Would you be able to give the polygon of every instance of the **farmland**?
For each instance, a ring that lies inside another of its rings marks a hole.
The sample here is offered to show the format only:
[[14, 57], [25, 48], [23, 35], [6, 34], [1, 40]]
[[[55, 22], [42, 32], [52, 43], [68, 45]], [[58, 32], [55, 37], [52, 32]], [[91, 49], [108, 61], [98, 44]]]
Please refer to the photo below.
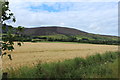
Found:
[[61, 80], [66, 78], [70, 80], [76, 80], [76, 78], [83, 78], [83, 79], [84, 80], [84, 78], [117, 78], [115, 80], [118, 78], [119, 78], [118, 65], [118, 58], [119, 52], [107, 52], [103, 54], [97, 54], [83, 58], [77, 57], [77, 58], [65, 60], [61, 62], [57, 62], [45, 63], [37, 62], [37, 64], [32, 67], [28, 66], [22, 66], [18, 68], [11, 68], [7, 70], [9, 71], [7, 71], [9, 75], [8, 74], [8, 78], [29, 78], [27, 79], [31, 78], [36, 80], [36, 78], [44, 78], [48, 80], [50, 78], [50, 80], [51, 80], [51, 78], [54, 78], [58, 80]]
[[62, 61], [66, 59], [72, 59], [76, 57], [82, 57], [84, 58], [90, 55], [95, 55], [93, 54], [99, 53], [101, 54], [106, 52], [107, 51], [116, 51], [118, 50], [118, 46], [112, 45], [105, 45], [89, 44], [72, 43], [68, 42], [64, 43], [60, 42], [62, 43], [57, 42], [55, 43], [56, 42], [51, 43], [47, 42], [35, 43], [26, 42], [20, 47], [15, 44], [15, 51], [11, 52], [7, 52], [9, 53], [13, 54], [12, 55], [13, 60], [12, 61], [6, 56], [3, 57], [3, 67], [4, 69], [12, 67], [17, 67], [25, 65], [31, 65], [31, 66], [35, 64], [36, 64], [37, 61], [40, 61], [44, 63], [45, 62], [53, 62]]
[[[118, 50], [118, 46], [120, 42], [118, 34], [116, 33], [117, 29], [112, 27], [117, 27], [115, 17], [117, 16], [115, 10], [112, 9], [117, 7], [117, 3], [112, 3], [108, 6], [105, 6], [110, 3], [96, 3], [91, 3], [89, 4], [85, 2], [81, 4], [81, 2], [76, 4], [76, 2], [71, 4], [66, 2], [62, 3], [57, 2], [50, 4], [47, 2], [37, 3], [37, 4], [30, 1], [21, 2], [13, 5], [13, 1], [4, 0], [0, 3], [2, 4], [1, 9], [1, 25], [0, 23], [1, 29], [1, 39], [2, 41], [0, 46], [1, 50], [0, 55], [1, 58], [0, 63], [0, 69], [3, 71], [0, 71], [0, 78], [7, 80], [9, 78], [15, 78], [13, 79], [19, 78], [23, 79], [24, 78], [30, 80], [30, 78], [37, 80], [39, 80], [43, 78], [47, 78], [44, 80], [53, 80], [50, 78], [54, 78], [60, 80], [69, 78], [71, 80], [75, 80], [78, 78], [84, 80], [84, 78], [120, 78], [118, 67], [120, 53]], [[22, 41], [25, 43], [21, 46]], [[108, 12], [113, 14], [107, 14]], [[35, 79], [39, 77], [40, 79]], [[14, 13], [12, 13], [15, 12], [15, 16]], [[18, 20], [15, 19], [18, 18]]]

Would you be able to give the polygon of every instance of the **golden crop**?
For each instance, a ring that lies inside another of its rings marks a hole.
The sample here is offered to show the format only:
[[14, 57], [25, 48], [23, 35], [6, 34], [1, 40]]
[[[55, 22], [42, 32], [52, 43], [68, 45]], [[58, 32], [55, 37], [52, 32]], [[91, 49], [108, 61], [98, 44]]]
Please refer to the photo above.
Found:
[[77, 57], [85, 57], [91, 55], [93, 55], [97, 53], [103, 53], [107, 51], [116, 51], [118, 50], [118, 46], [112, 45], [105, 45], [89, 44], [83, 44], [67, 43], [35, 43], [25, 42], [24, 45], [23, 45], [20, 47], [16, 45], [15, 46], [15, 50], [12, 52], [10, 52], [12, 55], [13, 60], [12, 61], [6, 56], [4, 56], [2, 62], [3, 60], [3, 68], [7, 68], [20, 66], [28, 64], [26, 65], [34, 65], [39, 59], [42, 62], [46, 62], [61, 61], [67, 59], [71, 59]]

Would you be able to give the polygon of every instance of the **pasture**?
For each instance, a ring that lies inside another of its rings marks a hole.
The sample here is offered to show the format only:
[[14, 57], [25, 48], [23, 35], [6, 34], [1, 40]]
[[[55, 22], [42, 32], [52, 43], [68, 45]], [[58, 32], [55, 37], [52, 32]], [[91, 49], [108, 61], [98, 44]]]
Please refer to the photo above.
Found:
[[106, 52], [107, 51], [116, 51], [118, 50], [118, 46], [112, 45], [103, 45], [91, 44], [69, 43], [50, 43], [46, 42], [42, 43], [36, 43], [26, 42], [20, 47], [16, 45], [15, 46], [15, 50], [11, 52], [8, 52], [12, 54], [13, 61], [9, 60], [8, 56], [4, 56], [2, 62], [3, 60], [3, 65], [2, 63], [3, 69], [4, 69], [12, 67], [17, 67], [25, 65], [31, 65], [31, 66], [37, 63], [37, 61], [46, 62], [53, 62], [62, 61], [66, 59], [72, 59], [76, 57], [82, 57], [84, 58], [90, 55], [95, 55], [93, 54], [99, 53], [101, 54]]

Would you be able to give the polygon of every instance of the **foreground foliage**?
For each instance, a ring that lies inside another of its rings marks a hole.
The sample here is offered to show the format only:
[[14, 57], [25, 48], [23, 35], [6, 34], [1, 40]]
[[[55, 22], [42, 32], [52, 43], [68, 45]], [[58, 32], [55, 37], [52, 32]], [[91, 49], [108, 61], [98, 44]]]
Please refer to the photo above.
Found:
[[29, 67], [25, 66], [15, 69], [14, 68], [8, 69], [9, 78], [60, 78], [58, 79], [65, 78], [71, 78], [69, 79], [76, 78], [117, 78], [118, 76], [118, 56], [119, 52], [105, 52], [107, 53], [100, 55], [101, 54], [92, 55], [94, 56], [89, 56], [84, 59], [85, 58], [78, 58], [62, 61], [64, 62], [51, 63], [47, 63], [41, 64], [41, 62], [37, 62], [39, 63], [33, 67]]
[[[9, 2], [7, 1], [3, 1], [5, 2], [0, 2], [0, 6], [1, 4], [2, 6], [1, 5], [2, 11], [0, 15], [0, 20], [2, 28], [2, 33], [1, 31], [2, 36], [1, 35], [0, 37], [2, 37], [2, 41], [1, 43], [2, 49], [2, 53], [0, 53], [1, 58], [3, 55], [7, 55], [11, 61], [12, 59], [11, 54], [8, 54], [7, 51], [13, 51], [14, 49], [14, 45], [13, 47], [14, 43], [14, 38], [17, 38], [18, 40], [18, 45], [21, 46], [22, 40], [22, 36], [21, 32], [22, 32], [24, 28], [20, 26], [17, 27], [13, 29], [14, 28], [10, 25], [7, 25], [7, 21], [10, 21], [11, 19], [11, 22], [16, 22], [16, 19], [14, 15], [9, 8]], [[5, 35], [2, 34], [3, 31], [4, 33], [5, 31]], [[13, 34], [14, 31], [15, 34]]]

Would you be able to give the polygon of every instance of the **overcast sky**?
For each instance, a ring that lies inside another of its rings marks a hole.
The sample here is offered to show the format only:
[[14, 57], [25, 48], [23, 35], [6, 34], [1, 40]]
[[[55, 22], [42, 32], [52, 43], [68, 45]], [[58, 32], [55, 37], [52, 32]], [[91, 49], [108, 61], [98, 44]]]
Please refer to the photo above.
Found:
[[20, 0], [12, 1], [14, 0], [9, 0], [10, 2], [10, 8], [14, 14], [17, 20], [17, 22], [15, 23], [10, 23], [15, 26], [33, 27], [48, 26], [52, 26], [52, 25], [56, 26], [60, 26], [74, 28], [88, 32], [97, 34], [112, 35], [118, 35], [118, 2], [116, 2], [113, 0], [106, 0], [106, 2], [101, 1], [99, 0], [99, 2], [94, 0], [89, 0], [89, 2], [85, 1], [73, 2], [72, 0], [68, 2], [67, 0], [65, 2], [65, 0], [61, 2], [60, 1], [56, 2], [54, 0], [52, 1], [46, 1], [46, 2], [43, 0], [43, 3], [41, 0], [39, 1], [29, 0], [31, 1], [26, 0], [24, 1]]

